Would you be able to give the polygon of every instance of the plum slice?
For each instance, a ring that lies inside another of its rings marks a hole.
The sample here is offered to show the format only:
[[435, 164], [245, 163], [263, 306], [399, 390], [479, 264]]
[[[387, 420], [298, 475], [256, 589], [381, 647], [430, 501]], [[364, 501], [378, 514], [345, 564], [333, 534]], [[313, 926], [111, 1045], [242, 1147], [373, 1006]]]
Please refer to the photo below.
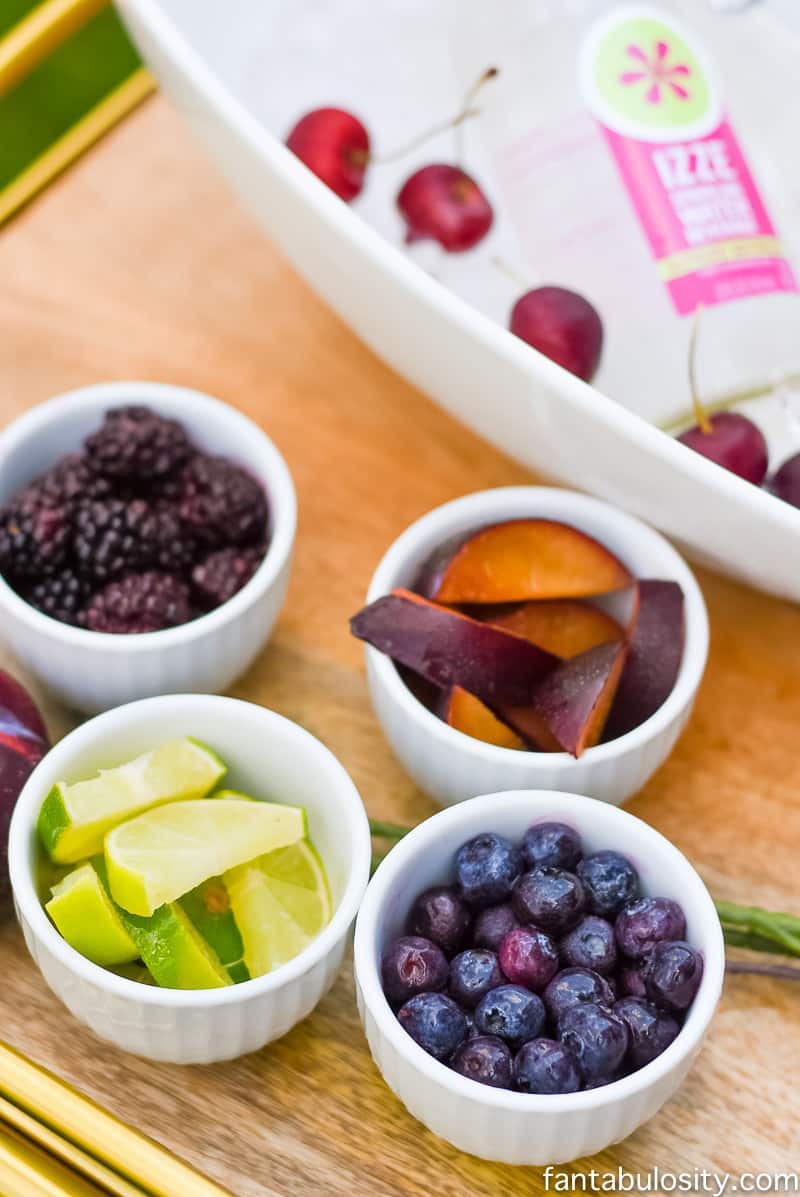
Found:
[[7, 868], [7, 846], [9, 823], [17, 798], [34, 767], [49, 749], [49, 739], [44, 723], [36, 705], [28, 693], [14, 678], [0, 669], [0, 905], [5, 906], [10, 899], [10, 886]]
[[629, 653], [605, 731], [604, 739], [617, 738], [643, 723], [661, 706], [673, 689], [681, 664], [684, 642], [684, 595], [677, 582], [664, 580], [641, 580], [638, 584], [638, 604], [630, 639]]
[[497, 710], [500, 717], [527, 740], [542, 751], [566, 751], [576, 757], [598, 743], [603, 732], [622, 673], [628, 649], [624, 640], [599, 645], [565, 661], [536, 687], [531, 704], [520, 707], [502, 706]]
[[516, 749], [525, 749], [526, 745], [524, 740], [501, 720], [479, 699], [461, 687], [455, 685], [445, 696], [440, 708], [441, 717], [452, 727], [480, 741], [502, 747]]
[[421, 578], [423, 591], [427, 598], [448, 604], [521, 602], [536, 599], [584, 597], [618, 590], [631, 584], [632, 576], [622, 562], [596, 540], [568, 524], [546, 519], [517, 519], [484, 527], [466, 537], [458, 547], [443, 546], [422, 570]]
[[558, 658], [517, 635], [496, 628], [435, 604], [409, 591], [399, 589], [378, 599], [352, 617], [350, 626], [353, 634], [442, 689], [460, 686], [492, 707], [497, 704], [524, 705], [529, 703], [536, 685], [559, 664]]
[[562, 658], [570, 658], [601, 644], [622, 639], [625, 635], [622, 626], [607, 612], [585, 601], [570, 599], [537, 600], [483, 615], [476, 614], [494, 626], [520, 635], [542, 648]]

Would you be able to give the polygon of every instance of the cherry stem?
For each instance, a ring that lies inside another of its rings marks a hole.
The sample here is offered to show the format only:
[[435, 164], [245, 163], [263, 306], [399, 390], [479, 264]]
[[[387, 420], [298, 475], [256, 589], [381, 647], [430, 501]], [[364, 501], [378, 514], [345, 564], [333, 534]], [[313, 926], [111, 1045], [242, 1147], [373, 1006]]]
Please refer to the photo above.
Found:
[[521, 274], [504, 259], [498, 256], [491, 258], [491, 264], [508, 278], [523, 291], [530, 290], [530, 282], [524, 278]]
[[[462, 110], [466, 111], [471, 109], [475, 100], [485, 84], [499, 74], [499, 68], [493, 66], [486, 69], [481, 74], [468, 89], [463, 99]], [[454, 123], [454, 144], [456, 164], [460, 166], [463, 159], [462, 121]]]
[[794, 967], [788, 965], [751, 963], [736, 961], [726, 961], [726, 971], [730, 974], [749, 974], [796, 981], [800, 981], [800, 968]]
[[455, 128], [480, 113], [480, 109], [474, 108], [465, 108], [455, 116], [439, 122], [422, 133], [416, 136], [409, 142], [385, 155], [371, 155], [370, 160], [375, 164], [384, 165], [403, 158], [435, 136], [451, 128]]
[[371, 154], [370, 159], [373, 163], [381, 165], [390, 163], [406, 156], [435, 136], [452, 128], [456, 134], [456, 159], [460, 159], [460, 149], [459, 132], [464, 122], [480, 114], [481, 110], [473, 106], [473, 102], [484, 84], [499, 73], [499, 69], [491, 66], [481, 74], [468, 90], [461, 108], [455, 116], [439, 122], [415, 137], [409, 142], [383, 155]]
[[697, 372], [696, 368], [697, 348], [700, 326], [705, 305], [698, 304], [696, 311], [691, 333], [689, 347], [689, 382], [692, 405], [697, 423], [702, 433], [707, 435], [712, 433], [713, 429], [712, 423], [704, 406], [700, 399], [697, 383]]

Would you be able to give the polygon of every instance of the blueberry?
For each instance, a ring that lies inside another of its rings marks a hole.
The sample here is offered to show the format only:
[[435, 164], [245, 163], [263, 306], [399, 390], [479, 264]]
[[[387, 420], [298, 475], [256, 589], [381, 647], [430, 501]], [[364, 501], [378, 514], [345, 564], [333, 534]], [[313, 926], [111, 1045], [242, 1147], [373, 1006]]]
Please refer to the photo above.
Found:
[[522, 844], [522, 852], [526, 866], [530, 869], [546, 865], [574, 871], [582, 855], [582, 847], [580, 837], [576, 831], [563, 823], [555, 822], [544, 822], [532, 825], [525, 834]]
[[649, 955], [657, 942], [683, 940], [686, 932], [685, 916], [678, 903], [668, 898], [660, 897], [642, 897], [625, 905], [617, 916], [615, 927], [616, 938], [620, 951], [631, 959], [642, 960]]
[[397, 1015], [399, 1022], [412, 1038], [427, 1052], [438, 1060], [447, 1060], [467, 1035], [467, 1021], [463, 1012], [455, 1002], [444, 994], [427, 992], [415, 995], [400, 1008]]
[[584, 1091], [588, 1091], [603, 1087], [613, 1082], [618, 1079], [618, 1075], [610, 1075], [606, 1076], [600, 1076], [586, 1079], [583, 1087]]
[[698, 990], [703, 974], [703, 957], [684, 941], [657, 943], [647, 961], [644, 973], [647, 996], [656, 1005], [674, 1011], [685, 1011], [691, 1004]]
[[515, 1088], [523, 1093], [546, 1094], [556, 1094], [578, 1092], [582, 1086], [582, 1076], [576, 1059], [562, 1043], [546, 1038], [536, 1038], [524, 1044], [514, 1060], [514, 1078]]
[[520, 851], [505, 837], [491, 833], [483, 833], [464, 843], [459, 849], [456, 856], [456, 872], [459, 889], [464, 900], [472, 906], [480, 909], [503, 901], [510, 895], [512, 887], [520, 873], [522, 865]]
[[554, 941], [543, 932], [532, 926], [523, 926], [510, 931], [504, 938], [499, 949], [498, 956], [503, 973], [512, 983], [524, 986], [539, 994], [559, 969], [559, 955]]
[[471, 923], [471, 916], [467, 906], [453, 887], [440, 886], [429, 889], [419, 895], [412, 906], [408, 920], [408, 930], [411, 935], [424, 937], [439, 945], [447, 955], [452, 955], [460, 950], [466, 942]]
[[587, 1082], [613, 1076], [622, 1063], [628, 1047], [628, 1031], [626, 1023], [610, 1010], [593, 1003], [577, 1005], [566, 1011], [560, 1023], [559, 1032], [560, 1041], [575, 1056]]
[[418, 993], [444, 989], [448, 978], [448, 962], [440, 947], [426, 938], [413, 936], [404, 936], [393, 941], [383, 954], [381, 964], [383, 989], [391, 1004], [399, 1005]]
[[471, 1009], [475, 1007], [484, 995], [505, 982], [495, 953], [487, 949], [466, 949], [454, 958], [450, 965], [449, 986], [450, 995], [460, 1004]]
[[603, 975], [608, 975], [615, 969], [617, 961], [617, 950], [614, 929], [608, 921], [595, 915], [587, 915], [578, 924], [562, 941], [560, 945], [561, 955], [568, 966], [587, 968]]
[[477, 947], [485, 947], [496, 952], [506, 934], [521, 925], [514, 914], [510, 903], [503, 903], [485, 909], [479, 912], [474, 922], [472, 932], [472, 944]]
[[642, 1067], [657, 1057], [672, 1043], [679, 1033], [680, 1025], [672, 1015], [656, 1007], [644, 999], [635, 997], [626, 997], [614, 1004], [613, 1011], [627, 1024], [629, 1035], [628, 1059], [635, 1069]]
[[526, 1041], [536, 1037], [541, 1032], [545, 1019], [544, 1007], [540, 998], [523, 987], [510, 984], [499, 986], [482, 998], [475, 1012], [476, 1025], [483, 1035], [495, 1035], [503, 1039], [513, 1048], [518, 1048]]
[[589, 969], [574, 967], [565, 969], [556, 974], [544, 991], [543, 998], [547, 1012], [554, 1023], [559, 1024], [568, 1011], [577, 1005], [592, 1004], [610, 1008], [614, 1001], [614, 994], [607, 979]]
[[512, 897], [513, 911], [522, 923], [533, 923], [548, 933], [559, 935], [568, 931], [578, 922], [584, 911], [585, 899], [582, 884], [574, 873], [551, 866], [544, 866], [522, 874], [515, 885]]
[[625, 904], [637, 897], [639, 892], [639, 879], [636, 871], [627, 859], [618, 852], [608, 850], [598, 852], [582, 860], [577, 867], [577, 873], [583, 885], [586, 896], [586, 905], [589, 912], [605, 918], [613, 918]]
[[478, 1036], [461, 1043], [455, 1052], [450, 1062], [452, 1068], [461, 1075], [483, 1084], [498, 1088], [510, 1088], [512, 1083], [513, 1057], [508, 1045], [496, 1036]]
[[644, 964], [624, 965], [618, 972], [617, 977], [619, 992], [622, 997], [628, 996], [646, 998], [646, 988], [644, 974]]

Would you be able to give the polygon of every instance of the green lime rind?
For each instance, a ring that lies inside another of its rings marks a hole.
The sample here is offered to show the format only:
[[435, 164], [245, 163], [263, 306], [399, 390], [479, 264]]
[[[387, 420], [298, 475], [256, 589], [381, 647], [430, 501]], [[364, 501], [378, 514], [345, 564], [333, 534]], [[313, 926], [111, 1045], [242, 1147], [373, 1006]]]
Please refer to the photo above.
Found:
[[92, 863], [86, 863], [74, 870], [52, 888], [52, 896], [44, 907], [63, 938], [84, 957], [103, 967], [133, 963], [139, 956], [139, 952], [102, 883]]
[[[165, 988], [193, 990], [223, 987], [234, 982], [214, 951], [202, 938], [185, 912], [176, 902], [158, 908], [151, 917], [142, 917], [130, 914], [114, 903], [121, 921], [136, 946], [138, 954], [157, 985]], [[108, 877], [104, 859], [101, 857], [92, 862], [109, 896]]]
[[55, 860], [59, 842], [68, 833], [70, 826], [70, 819], [65, 807], [60, 784], [52, 786], [43, 804], [39, 816], [37, 827], [40, 840], [51, 860]]
[[252, 796], [232, 789], [221, 789], [215, 791], [207, 796], [209, 799], [220, 800], [239, 800], [252, 802], [259, 801]]
[[114, 768], [102, 771], [92, 778], [72, 784], [60, 782], [53, 786], [43, 802], [37, 823], [40, 840], [53, 861], [63, 864], [77, 863], [102, 851], [105, 836], [119, 824], [154, 807], [177, 801], [202, 798], [214, 788], [225, 774], [226, 768], [216, 754], [198, 741], [186, 738], [168, 742]]
[[141, 984], [153, 986], [157, 985], [148, 968], [139, 960], [131, 963], [110, 967], [109, 971], [122, 978]]
[[222, 878], [214, 877], [204, 882], [178, 900], [180, 905], [200, 935], [215, 952], [234, 982], [251, 979], [243, 958], [244, 949], [241, 935], [230, 907], [230, 900]]

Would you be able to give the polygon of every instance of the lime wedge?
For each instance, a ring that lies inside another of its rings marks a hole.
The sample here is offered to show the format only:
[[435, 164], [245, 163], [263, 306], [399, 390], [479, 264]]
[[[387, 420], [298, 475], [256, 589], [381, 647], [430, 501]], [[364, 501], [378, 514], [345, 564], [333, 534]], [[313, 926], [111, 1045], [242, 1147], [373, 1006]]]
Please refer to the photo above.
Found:
[[[181, 907], [176, 902], [159, 907], [151, 917], [145, 918], [130, 914], [115, 904], [115, 908], [122, 923], [136, 946], [136, 951], [156, 983], [161, 987], [180, 989], [204, 989], [226, 986], [234, 983], [214, 951], [207, 945]], [[98, 874], [104, 886], [108, 886], [105, 862], [101, 858], [95, 862]]]
[[53, 860], [59, 863], [73, 863], [102, 851], [104, 836], [120, 822], [156, 805], [181, 800], [203, 798], [226, 772], [225, 767], [212, 750], [189, 738], [169, 742], [133, 760], [112, 769], [100, 772], [99, 776], [76, 784], [57, 783], [46, 797], [38, 819], [38, 832], [44, 846]]
[[306, 830], [306, 817], [303, 808], [271, 803], [231, 799], [223, 802], [199, 801], [175, 802], [149, 810], [114, 828], [105, 839], [105, 853], [111, 896], [126, 910], [139, 916], [148, 916], [165, 903], [172, 902], [205, 881], [249, 860], [302, 839]]
[[110, 968], [109, 971], [125, 979], [152, 986], [157, 984], [148, 969], [142, 962], [137, 960], [136, 962], [121, 965]]
[[264, 975], [295, 957], [316, 937], [331, 918], [331, 903], [327, 881], [321, 861], [308, 841], [303, 841], [262, 856], [227, 872], [224, 877], [234, 915], [244, 943], [244, 958], [251, 977]]
[[105, 891], [92, 864], [86, 863], [73, 871], [52, 888], [52, 898], [44, 905], [57, 929], [66, 941], [84, 957], [104, 967], [129, 963], [138, 959], [139, 951], [125, 928], [114, 905]]
[[179, 899], [179, 903], [200, 935], [215, 952], [235, 983], [251, 979], [243, 958], [243, 941], [231, 909], [230, 899], [222, 878], [214, 877], [206, 881]]

